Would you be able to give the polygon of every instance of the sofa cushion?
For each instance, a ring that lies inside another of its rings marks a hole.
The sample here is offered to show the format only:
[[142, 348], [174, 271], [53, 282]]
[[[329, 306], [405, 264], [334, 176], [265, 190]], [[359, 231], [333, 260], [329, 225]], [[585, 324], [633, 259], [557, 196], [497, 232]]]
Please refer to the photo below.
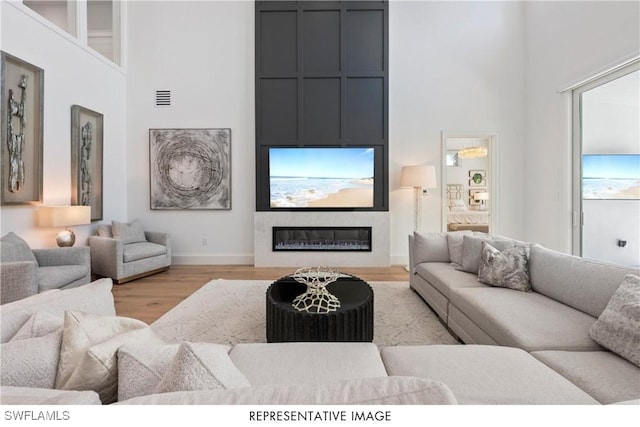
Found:
[[623, 357], [637, 366], [640, 366], [640, 277], [629, 273], [614, 294], [599, 318], [591, 327], [590, 336], [601, 345]]
[[528, 292], [532, 290], [529, 281], [528, 265], [529, 249], [525, 247], [515, 247], [500, 251], [495, 248], [486, 242], [482, 242], [482, 248], [478, 272], [478, 280], [491, 286], [502, 287], [514, 290]]
[[515, 241], [510, 239], [494, 237], [483, 233], [470, 236], [468, 235], [463, 235], [462, 256], [462, 263], [459, 269], [466, 272], [475, 274], [477, 275], [479, 267], [481, 253], [482, 251], [482, 243], [486, 242], [490, 244], [495, 248], [500, 251], [513, 247], [515, 245]]
[[0, 239], [0, 258], [2, 262], [31, 261], [37, 263], [35, 256], [26, 241], [25, 241], [13, 232], [10, 232], [1, 238]]
[[622, 267], [552, 251], [539, 245], [532, 245], [530, 253], [530, 279], [533, 290], [586, 313], [598, 318], [626, 275], [630, 273], [638, 275], [640, 270]]
[[235, 365], [245, 376], [251, 385], [282, 384], [316, 384], [322, 382], [368, 377], [387, 376], [376, 345], [371, 343], [321, 343], [297, 342], [295, 343], [247, 343], [235, 345], [230, 354], [231, 359]]
[[120, 240], [124, 244], [134, 243], [139, 242], [145, 242], [146, 238], [144, 232], [144, 230], [140, 222], [137, 219], [127, 223], [113, 220], [112, 223], [112, 229], [113, 237]]
[[462, 230], [460, 231], [454, 231], [446, 233], [449, 252], [450, 261], [459, 265], [462, 265], [463, 253], [463, 236], [466, 235], [472, 236], [472, 231], [468, 230]]
[[424, 233], [414, 232], [414, 263], [419, 264], [425, 262], [450, 262], [448, 243], [446, 233]]
[[39, 267], [37, 271], [39, 291], [41, 292], [47, 290], [57, 288], [61, 288], [87, 276], [90, 272], [90, 265], [64, 265], [62, 266], [53, 266]]
[[[130, 343], [119, 348], [117, 353], [118, 365], [118, 401], [129, 399], [135, 397], [149, 394], [153, 394], [174, 357], [180, 345], [178, 344], [170, 344], [150, 345], [146, 344]], [[231, 347], [225, 346], [228, 351]]]
[[482, 288], [455, 288], [451, 290], [451, 303], [455, 306], [488, 335], [500, 345], [521, 348], [529, 351], [554, 349], [584, 351], [601, 350], [597, 343], [590, 338], [589, 330], [595, 319], [588, 315], [535, 292], [525, 293], [499, 288], [486, 287]]
[[117, 354], [118, 348], [128, 343], [146, 343], [150, 345], [162, 343], [145, 323], [135, 319], [122, 317], [100, 316], [80, 312], [66, 311], [65, 316], [65, 322], [59, 364], [55, 383], [57, 389], [80, 390], [95, 390], [103, 403], [111, 403], [117, 399]]
[[596, 401], [569, 381], [540, 362], [523, 350], [497, 346], [471, 345], [458, 346], [442, 345], [429, 345], [427, 346], [406, 346], [386, 347], [381, 350], [381, 355], [388, 373], [395, 376], [413, 376], [431, 379], [445, 384], [451, 389], [459, 404], [596, 404]]
[[42, 388], [3, 386], [0, 389], [0, 404], [5, 405], [101, 405], [98, 394], [92, 391], [67, 391]]
[[4, 386], [45, 388], [54, 388], [59, 359], [62, 336], [62, 329], [57, 330], [43, 336], [7, 342], [0, 345], [1, 359], [1, 378], [0, 383]]
[[538, 351], [531, 354], [545, 364], [568, 379], [603, 404], [609, 404], [634, 399], [640, 399], [640, 368], [611, 352], [605, 351], [584, 352], [562, 351]]
[[0, 306], [0, 316], [1, 342], [7, 342], [29, 319], [35, 312], [44, 311], [62, 319], [66, 310], [76, 310], [101, 315], [115, 315], [113, 295], [111, 291], [113, 284], [112, 279], [101, 279], [77, 288], [65, 290], [52, 290], [37, 294], [24, 299], [9, 303]]
[[186, 342], [181, 344], [178, 350], [157, 387], [155, 392], [162, 393], [167, 392], [197, 390], [230, 389], [234, 388], [249, 387], [250, 383], [232, 362], [225, 346], [208, 343], [194, 343]]
[[451, 289], [459, 287], [486, 287], [486, 285], [478, 281], [476, 276], [472, 274], [458, 270], [455, 264], [445, 263], [424, 263], [417, 266], [416, 270], [418, 275], [426, 280], [446, 297], [450, 299]]
[[126, 263], [161, 255], [167, 254], [167, 248], [164, 246], [159, 244], [148, 242], [143, 242], [141, 243], [133, 243], [127, 244], [123, 246], [123, 250], [124, 262]]
[[450, 389], [443, 383], [426, 379], [407, 377], [390, 377], [365, 378], [309, 385], [310, 384], [272, 385], [258, 386], [228, 390], [208, 390], [165, 393], [139, 397], [118, 404], [135, 405], [139, 404], [152, 405], [180, 405], [189, 404], [212, 405], [216, 404], [225, 405], [341, 405], [345, 404], [362, 405], [436, 405], [455, 404], [456, 400]]

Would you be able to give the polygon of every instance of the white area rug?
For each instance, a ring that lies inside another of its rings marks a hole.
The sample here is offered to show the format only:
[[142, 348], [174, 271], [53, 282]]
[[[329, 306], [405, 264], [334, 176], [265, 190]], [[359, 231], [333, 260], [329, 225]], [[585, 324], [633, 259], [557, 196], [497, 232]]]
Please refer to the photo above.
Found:
[[[251, 342], [266, 342], [265, 316], [266, 308], [265, 292], [272, 281], [244, 281], [219, 279], [208, 283], [152, 324], [153, 331], [168, 342], [190, 341], [195, 342], [212, 342], [232, 345]], [[374, 343], [381, 347], [394, 345], [455, 344], [456, 340], [449, 334], [426, 304], [409, 287], [408, 282], [368, 282], [374, 291]]]

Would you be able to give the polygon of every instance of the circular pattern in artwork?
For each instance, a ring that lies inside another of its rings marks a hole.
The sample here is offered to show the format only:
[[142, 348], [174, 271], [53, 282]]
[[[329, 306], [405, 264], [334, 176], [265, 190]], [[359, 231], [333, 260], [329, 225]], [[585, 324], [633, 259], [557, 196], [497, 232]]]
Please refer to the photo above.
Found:
[[152, 208], [206, 209], [225, 208], [229, 200], [229, 141], [228, 130], [191, 130], [185, 129], [155, 134], [155, 144], [152, 148], [155, 160], [152, 177]]

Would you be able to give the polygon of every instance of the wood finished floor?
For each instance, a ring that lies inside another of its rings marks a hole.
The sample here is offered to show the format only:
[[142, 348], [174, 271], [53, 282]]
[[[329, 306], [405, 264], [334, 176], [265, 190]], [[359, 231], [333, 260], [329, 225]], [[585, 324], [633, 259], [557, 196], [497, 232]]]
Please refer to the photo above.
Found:
[[[177, 265], [164, 272], [119, 285], [114, 285], [113, 290], [117, 315], [139, 319], [150, 324], [208, 282], [217, 279], [240, 280], [275, 280], [293, 272], [296, 268], [259, 268], [247, 265]], [[394, 266], [387, 268], [341, 268], [343, 272], [357, 276], [366, 281], [408, 281], [408, 275], [403, 266]]]

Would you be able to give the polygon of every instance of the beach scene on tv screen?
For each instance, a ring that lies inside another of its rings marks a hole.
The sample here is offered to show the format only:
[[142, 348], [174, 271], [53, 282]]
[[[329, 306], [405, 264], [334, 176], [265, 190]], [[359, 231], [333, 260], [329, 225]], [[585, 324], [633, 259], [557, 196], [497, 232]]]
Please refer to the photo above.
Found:
[[601, 200], [640, 199], [640, 155], [610, 155], [583, 155], [583, 199]]
[[329, 208], [336, 207], [365, 208], [374, 206], [373, 186], [374, 178], [374, 148], [301, 148], [269, 148], [270, 204], [271, 208]]

